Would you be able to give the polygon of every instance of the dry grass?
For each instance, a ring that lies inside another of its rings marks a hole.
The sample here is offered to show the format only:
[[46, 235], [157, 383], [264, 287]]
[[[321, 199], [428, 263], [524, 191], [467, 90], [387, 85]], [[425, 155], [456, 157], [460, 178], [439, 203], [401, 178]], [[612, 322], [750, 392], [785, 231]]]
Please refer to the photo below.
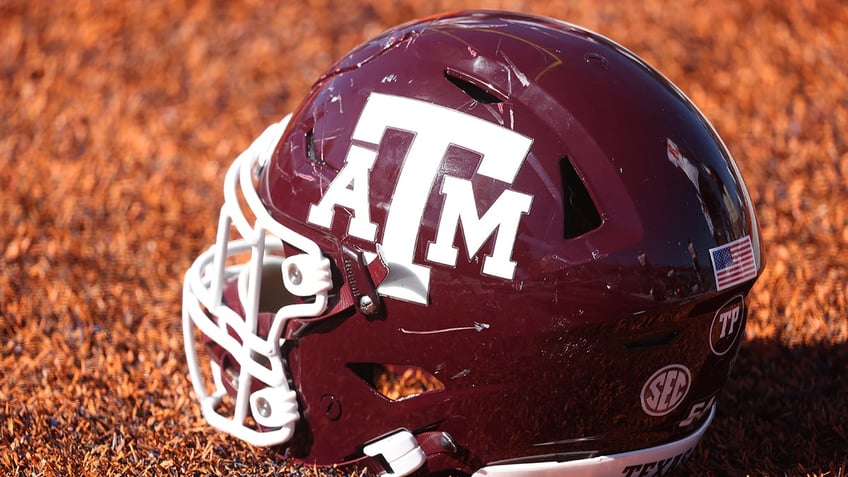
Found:
[[[363, 39], [399, 22], [443, 10], [480, 5], [476, 2], [311, 0], [302, 2], [116, 1], [66, 2], [7, 0], [0, 2], [0, 424], [0, 475], [330, 475], [334, 473], [279, 465], [269, 451], [248, 447], [210, 430], [199, 417], [185, 373], [179, 324], [181, 277], [193, 257], [213, 239], [224, 168], [266, 124], [293, 108], [312, 80], [337, 57]], [[757, 205], [768, 255], [768, 268], [755, 289], [747, 338], [713, 426], [686, 470], [697, 475], [846, 475], [848, 463], [848, 145], [848, 10], [840, 0], [740, 0], [645, 2], [554, 0], [544, 3], [500, 1], [486, 5], [553, 15], [609, 35], [649, 60], [686, 91], [719, 129], [739, 162]]]

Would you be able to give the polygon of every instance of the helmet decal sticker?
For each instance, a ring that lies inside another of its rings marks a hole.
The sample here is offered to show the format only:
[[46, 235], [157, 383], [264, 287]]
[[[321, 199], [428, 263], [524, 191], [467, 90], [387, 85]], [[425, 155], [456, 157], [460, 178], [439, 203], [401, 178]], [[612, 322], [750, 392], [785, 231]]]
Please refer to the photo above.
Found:
[[724, 304], [716, 313], [711, 325], [709, 340], [711, 349], [713, 353], [719, 356], [723, 355], [731, 349], [744, 328], [744, 301], [742, 295], [737, 295]]
[[628, 465], [623, 468], [621, 475], [628, 477], [656, 477], [668, 475], [675, 471], [679, 466], [687, 461], [694, 451], [696, 447], [690, 447], [681, 453], [667, 458], [655, 461], [632, 465]]
[[509, 279], [513, 277], [516, 264], [510, 258], [514, 241], [521, 216], [529, 211], [533, 196], [506, 189], [482, 216], [478, 218], [476, 203], [470, 181], [446, 176], [442, 185], [441, 192], [446, 198], [436, 241], [429, 246], [427, 253], [427, 260], [449, 265], [456, 265], [458, 251], [453, 245], [455, 235], [461, 220], [463, 225], [464, 237], [469, 256], [475, 255], [487, 238], [497, 230], [493, 253], [485, 258], [482, 269], [483, 274]]
[[756, 278], [757, 274], [757, 267], [755, 263], [752, 242], [748, 235], [721, 246], [709, 250], [716, 282], [717, 290], [720, 291]]
[[641, 401], [644, 412], [652, 416], [662, 416], [671, 412], [679, 406], [687, 394], [692, 381], [691, 374], [688, 368], [680, 364], [671, 364], [656, 371], [643, 385], [641, 395]]
[[716, 395], [713, 394], [708, 397], [694, 402], [690, 407], [690, 410], [686, 418], [678, 424], [678, 427], [683, 427], [688, 426], [699, 420], [714, 408], [713, 407], [716, 401]]
[[312, 205], [308, 216], [308, 222], [327, 228], [331, 228], [335, 210], [331, 205], [343, 205], [353, 212], [348, 225], [348, 234], [373, 242], [377, 232], [377, 225], [370, 220], [370, 207], [368, 199], [369, 187], [369, 175], [378, 154], [374, 151], [352, 144], [346, 157], [346, 165], [341, 170], [326, 191], [320, 203]]
[[[372, 146], [351, 144], [344, 167], [330, 184], [319, 202], [311, 206], [307, 219], [311, 223], [329, 229], [333, 222], [335, 207], [344, 207], [352, 212], [348, 227], [348, 234], [374, 242], [377, 235], [377, 225], [371, 221], [369, 209], [369, 173], [375, 166], [379, 144], [387, 127], [408, 131], [415, 135], [399, 173], [380, 241], [380, 251], [390, 273], [378, 289], [382, 295], [421, 304], [428, 303], [430, 267], [413, 262], [421, 221], [448, 148], [452, 145], [470, 150], [483, 156], [475, 173], [511, 185], [528, 153], [532, 139], [494, 123], [448, 108], [416, 99], [377, 93], [371, 93], [353, 131], [352, 139]], [[480, 217], [470, 180], [444, 175], [440, 192], [445, 198], [435, 242], [430, 244], [425, 257], [429, 262], [456, 266], [458, 251], [453, 245], [460, 223], [467, 252], [471, 256], [475, 255], [490, 236], [495, 235], [493, 249], [483, 260], [481, 274], [508, 279], [512, 279], [516, 264], [511, 257], [521, 216], [530, 212], [532, 195], [506, 189]]]

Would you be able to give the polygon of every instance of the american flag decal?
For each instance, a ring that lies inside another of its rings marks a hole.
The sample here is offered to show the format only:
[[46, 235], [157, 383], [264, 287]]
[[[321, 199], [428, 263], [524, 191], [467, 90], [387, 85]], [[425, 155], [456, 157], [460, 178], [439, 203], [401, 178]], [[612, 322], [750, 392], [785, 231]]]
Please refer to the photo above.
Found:
[[745, 236], [722, 246], [710, 249], [710, 254], [717, 287], [718, 291], [740, 284], [757, 276], [757, 268], [755, 263], [752, 244], [749, 236]]

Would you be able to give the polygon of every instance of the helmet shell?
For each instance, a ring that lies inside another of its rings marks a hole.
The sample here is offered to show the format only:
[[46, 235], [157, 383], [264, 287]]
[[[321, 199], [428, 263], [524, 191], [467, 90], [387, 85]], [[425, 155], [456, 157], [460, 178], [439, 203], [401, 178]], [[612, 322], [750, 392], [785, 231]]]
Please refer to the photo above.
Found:
[[[356, 460], [365, 442], [399, 428], [448, 432], [460, 450], [456, 465], [469, 471], [483, 463], [576, 458], [630, 450], [680, 439], [704, 421], [699, 410], [711, 405], [727, 378], [741, 339], [747, 294], [762, 266], [756, 218], [742, 179], [724, 143], [696, 107], [668, 80], [625, 48], [597, 34], [557, 20], [504, 12], [459, 12], [398, 26], [352, 50], [321, 77], [296, 111], [259, 181], [260, 196], [274, 219], [327, 246], [325, 252], [340, 267], [342, 246], [382, 254], [388, 265], [382, 314], [375, 319], [350, 308], [316, 322], [292, 323], [288, 362], [303, 414], [288, 454], [317, 465]], [[396, 401], [381, 394], [367, 373], [384, 365], [418, 368], [440, 381], [445, 387]], [[733, 285], [718, 284], [712, 250], [744, 238], [755, 270]], [[320, 209], [332, 211], [330, 221], [319, 217]], [[509, 153], [517, 142], [527, 154]], [[734, 310], [732, 323], [720, 315]], [[390, 290], [414, 290], [407, 296]]]

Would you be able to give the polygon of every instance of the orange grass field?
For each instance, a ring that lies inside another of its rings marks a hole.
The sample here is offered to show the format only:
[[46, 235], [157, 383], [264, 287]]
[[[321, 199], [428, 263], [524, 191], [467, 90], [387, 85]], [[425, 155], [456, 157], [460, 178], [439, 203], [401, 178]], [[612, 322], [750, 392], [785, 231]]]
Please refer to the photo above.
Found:
[[681, 475], [848, 475], [848, 83], [848, 5], [838, 0], [586, 1], [363, 1], [82, 1], [0, 0], [0, 461], [0, 475], [352, 475], [342, 471], [301, 468], [275, 460], [273, 451], [248, 446], [209, 428], [199, 416], [184, 362], [180, 320], [182, 275], [195, 256], [213, 242], [225, 168], [265, 127], [295, 107], [313, 80], [336, 59], [358, 43], [398, 23], [446, 10], [487, 7], [538, 13], [574, 22], [617, 40], [663, 72], [694, 100], [722, 134], [743, 172], [758, 211], [768, 266], [754, 289], [746, 337], [713, 425]]

